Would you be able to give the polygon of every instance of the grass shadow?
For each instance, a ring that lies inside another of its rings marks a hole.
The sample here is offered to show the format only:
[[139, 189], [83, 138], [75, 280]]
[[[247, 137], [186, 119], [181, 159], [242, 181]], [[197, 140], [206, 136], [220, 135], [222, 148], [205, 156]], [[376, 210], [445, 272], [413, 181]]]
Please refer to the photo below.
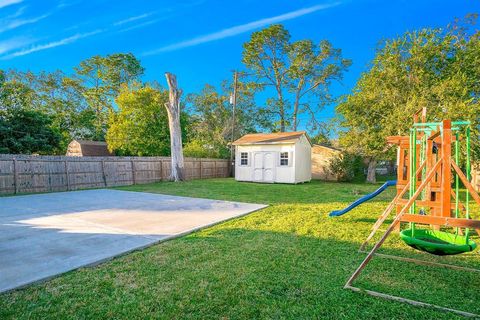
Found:
[[[220, 179], [216, 179], [194, 180], [180, 183], [168, 182], [162, 182], [150, 184], [121, 187], [115, 189], [170, 194], [193, 197], [235, 201], [271, 204], [297, 203], [304, 204], [313, 204], [337, 202], [352, 202], [364, 195], [373, 192], [382, 184], [348, 183], [327, 182], [314, 180], [308, 183], [294, 185], [292, 184], [268, 184], [245, 182], [238, 182], [231, 178], [224, 178]], [[371, 202], [379, 202], [390, 201], [394, 196], [394, 190], [391, 188], [370, 201]]]

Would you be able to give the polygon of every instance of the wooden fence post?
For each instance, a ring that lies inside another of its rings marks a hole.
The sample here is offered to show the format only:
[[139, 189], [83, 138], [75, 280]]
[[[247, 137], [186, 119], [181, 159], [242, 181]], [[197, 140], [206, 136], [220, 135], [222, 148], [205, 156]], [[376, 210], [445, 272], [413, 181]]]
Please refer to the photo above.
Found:
[[200, 158], [200, 170], [199, 179], [202, 179], [202, 173], [203, 169], [202, 165], [202, 161]]
[[160, 160], [160, 181], [163, 181], [163, 162], [164, 161]]
[[67, 191], [70, 191], [70, 187], [69, 176], [68, 169], [67, 160], [65, 160], [64, 163], [65, 171], [66, 179], [66, 183]]
[[19, 189], [18, 184], [18, 174], [17, 161], [15, 157], [13, 160], [14, 182], [14, 194], [17, 194]]
[[107, 182], [105, 170], [105, 160], [102, 160], [102, 174], [104, 182], [105, 187], [107, 187]]
[[136, 178], [135, 167], [134, 162], [135, 161], [131, 160], [132, 177], [133, 186], [134, 185], [136, 184]]
[[213, 161], [214, 165], [214, 178], [218, 177], [217, 176], [217, 167], [216, 160]]

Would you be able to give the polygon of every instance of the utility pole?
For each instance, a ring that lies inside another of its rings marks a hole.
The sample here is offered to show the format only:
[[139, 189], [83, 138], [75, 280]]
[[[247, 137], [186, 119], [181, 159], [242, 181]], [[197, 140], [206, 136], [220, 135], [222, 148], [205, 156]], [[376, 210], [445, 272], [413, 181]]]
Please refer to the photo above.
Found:
[[234, 71], [233, 93], [231, 97], [230, 102], [232, 105], [232, 122], [231, 143], [231, 156], [230, 158], [233, 166], [234, 153], [234, 149], [235, 151], [233, 144], [235, 136], [235, 117], [237, 98], [237, 91], [238, 79], [238, 75], [237, 71]]

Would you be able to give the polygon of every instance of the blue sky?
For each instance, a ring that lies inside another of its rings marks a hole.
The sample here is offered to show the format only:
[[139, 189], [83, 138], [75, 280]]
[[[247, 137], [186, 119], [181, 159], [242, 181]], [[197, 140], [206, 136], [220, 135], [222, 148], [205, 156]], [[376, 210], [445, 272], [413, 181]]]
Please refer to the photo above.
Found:
[[[182, 0], [177, 1], [119, 0], [0, 0], [0, 69], [14, 68], [35, 71], [60, 69], [68, 73], [82, 60], [94, 55], [121, 52], [132, 52], [139, 58], [146, 69], [144, 80], [158, 80], [164, 84], [164, 71], [176, 73], [180, 85], [186, 93], [200, 90], [206, 82], [218, 86], [222, 80], [231, 77], [231, 69], [242, 69], [241, 60], [242, 44], [248, 40], [250, 33], [272, 23], [283, 23], [290, 32], [293, 40], [309, 38], [316, 41], [327, 39], [343, 51], [344, 56], [354, 61], [342, 84], [334, 86], [334, 94], [349, 93], [362, 71], [366, 70], [378, 43], [383, 39], [397, 36], [408, 30], [446, 25], [456, 17], [462, 17], [468, 13], [480, 11], [480, 1], [469, 0], [381, 1], [366, 0], [350, 1], [303, 1], [269, 0], [258, 1]], [[333, 108], [329, 107], [318, 118], [325, 119], [333, 116]]]

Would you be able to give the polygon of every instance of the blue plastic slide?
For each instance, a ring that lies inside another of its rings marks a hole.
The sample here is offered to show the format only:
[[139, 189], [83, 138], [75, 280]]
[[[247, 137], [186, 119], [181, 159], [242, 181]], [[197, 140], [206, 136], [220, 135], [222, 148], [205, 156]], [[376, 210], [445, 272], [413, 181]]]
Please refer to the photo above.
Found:
[[375, 191], [362, 197], [355, 201], [347, 207], [345, 209], [333, 211], [329, 214], [330, 217], [334, 217], [343, 215], [359, 205], [375, 197], [391, 186], [395, 186], [397, 182], [396, 180], [390, 180], [385, 182], [382, 186]]

